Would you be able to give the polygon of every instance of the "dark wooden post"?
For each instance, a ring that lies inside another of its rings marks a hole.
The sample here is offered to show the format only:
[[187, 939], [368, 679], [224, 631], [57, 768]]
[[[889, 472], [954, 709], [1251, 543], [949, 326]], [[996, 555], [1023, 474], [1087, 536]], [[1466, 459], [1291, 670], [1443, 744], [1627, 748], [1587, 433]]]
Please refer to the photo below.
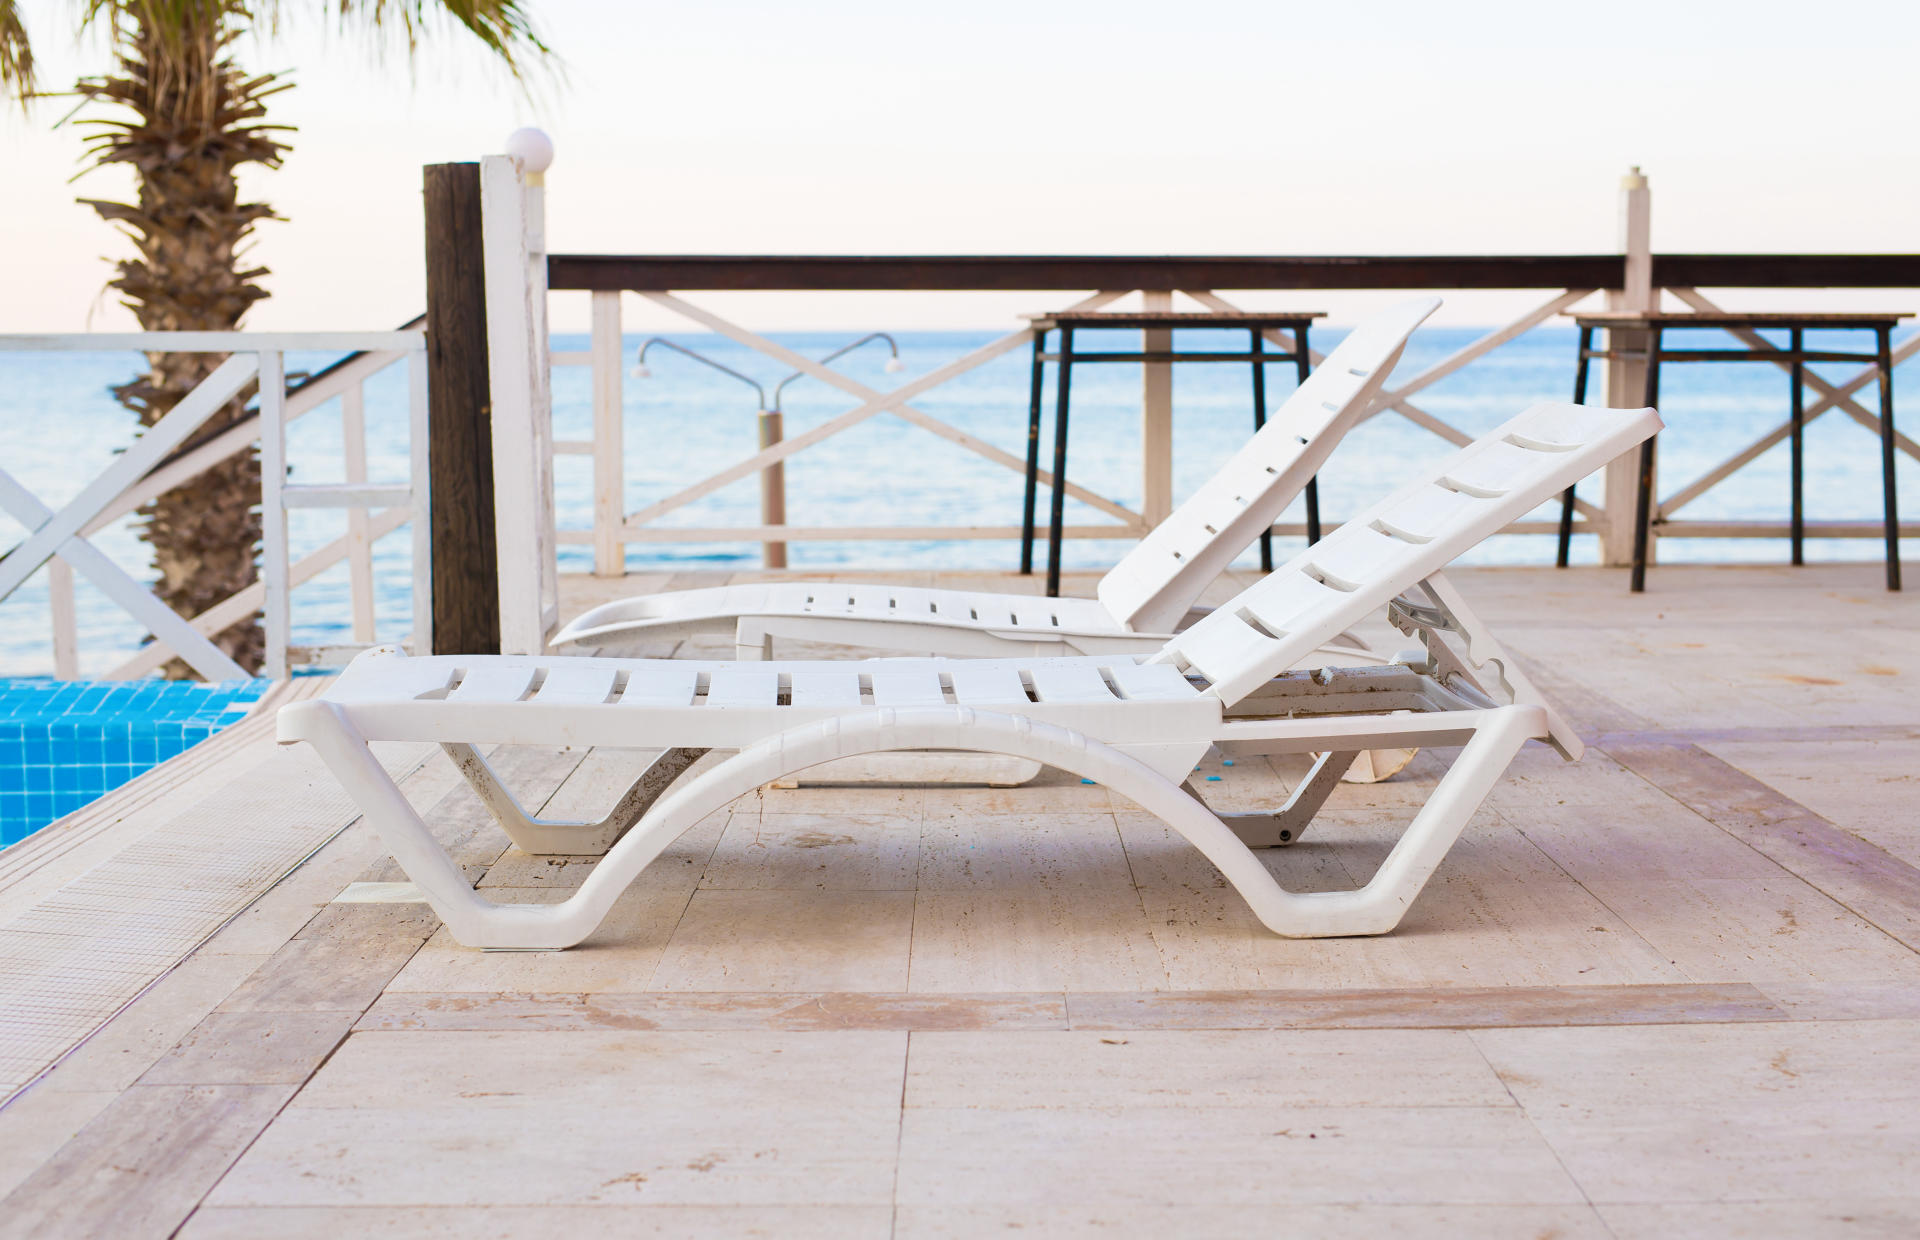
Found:
[[424, 170], [431, 508], [433, 653], [499, 653], [500, 621], [495, 531], [490, 392], [482, 247], [482, 211], [479, 166], [474, 163], [427, 165]]

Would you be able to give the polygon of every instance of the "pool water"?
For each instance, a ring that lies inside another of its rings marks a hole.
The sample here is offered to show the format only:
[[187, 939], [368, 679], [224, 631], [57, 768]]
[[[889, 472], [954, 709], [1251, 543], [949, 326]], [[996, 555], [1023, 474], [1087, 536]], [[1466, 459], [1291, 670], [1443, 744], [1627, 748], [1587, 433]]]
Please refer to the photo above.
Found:
[[0, 679], [0, 848], [16, 842], [241, 719], [272, 682], [256, 679], [204, 684], [155, 680], [100, 682], [60, 681], [37, 679]]

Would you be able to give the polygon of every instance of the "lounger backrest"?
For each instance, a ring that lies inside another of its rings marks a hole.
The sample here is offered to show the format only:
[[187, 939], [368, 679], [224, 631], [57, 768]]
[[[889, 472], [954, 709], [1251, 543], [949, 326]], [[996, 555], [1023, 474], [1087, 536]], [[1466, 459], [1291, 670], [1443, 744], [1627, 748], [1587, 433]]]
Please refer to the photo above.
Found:
[[1310, 656], [1314, 651], [1476, 545], [1654, 433], [1662, 426], [1657, 412], [1543, 402], [1451, 456], [1419, 479], [1367, 510], [1170, 641], [1151, 661], [1168, 662], [1208, 680], [1211, 693], [1231, 704]]
[[1171, 632], [1213, 580], [1270, 525], [1304, 488], [1348, 430], [1364, 417], [1414, 329], [1441, 303], [1439, 298], [1420, 298], [1395, 305], [1361, 323], [1319, 365], [1262, 428], [1215, 475], [1142, 540], [1098, 583], [1097, 596], [1109, 614], [1138, 632]]

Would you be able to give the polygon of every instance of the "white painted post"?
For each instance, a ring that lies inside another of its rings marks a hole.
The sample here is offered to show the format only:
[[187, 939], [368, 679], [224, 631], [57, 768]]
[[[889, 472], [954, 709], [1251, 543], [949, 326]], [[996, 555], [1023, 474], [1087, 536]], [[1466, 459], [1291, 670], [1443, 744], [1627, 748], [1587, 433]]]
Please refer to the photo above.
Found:
[[[375, 618], [369, 510], [363, 506], [347, 509], [347, 548], [352, 636], [355, 643], [370, 644], [375, 641]], [[345, 480], [349, 484], [367, 481], [364, 384], [357, 381], [341, 393], [341, 408]]]
[[624, 574], [625, 561], [624, 520], [623, 345], [621, 294], [617, 291], [594, 291], [592, 297], [591, 366], [592, 370], [594, 523], [594, 571], [597, 576], [616, 577]]
[[[1650, 312], [1658, 308], [1658, 294], [1652, 284], [1649, 183], [1637, 165], [1622, 180], [1620, 231], [1622, 251], [1625, 256], [1624, 288], [1606, 292], [1607, 309]], [[1604, 519], [1600, 524], [1600, 554], [1603, 565], [1624, 566], [1631, 564], [1639, 451], [1638, 447], [1607, 465], [1603, 475]], [[1606, 397], [1609, 407], [1636, 408], [1643, 402], [1647, 366], [1643, 356], [1651, 341], [1647, 331], [1606, 331], [1607, 350], [1639, 352], [1643, 357], [1609, 360], [1606, 370]], [[1648, 554], [1651, 559], [1655, 548], [1650, 542]]]
[[[1173, 438], [1172, 411], [1173, 375], [1171, 363], [1143, 363], [1142, 456], [1142, 514], [1144, 522], [1150, 528], [1164, 522], [1173, 511], [1172, 460]], [[1142, 290], [1143, 309], [1147, 311], [1170, 311], [1174, 304], [1172, 291]], [[1171, 351], [1173, 337], [1170, 331], [1150, 330], [1142, 333], [1145, 352]]]
[[430, 436], [427, 354], [422, 340], [408, 354], [410, 519], [412, 552], [412, 616], [411, 653], [422, 656], [432, 653], [432, 563]]
[[481, 168], [485, 275], [502, 654], [543, 654], [551, 615], [557, 615], [557, 575], [551, 483], [551, 421], [545, 381], [545, 280], [534, 276], [536, 266], [544, 268], [544, 253], [535, 245], [540, 196], [527, 194], [519, 162], [511, 156], [485, 156]]
[[[558, 627], [557, 528], [553, 475], [553, 430], [551, 388], [551, 339], [549, 330], [544, 173], [552, 158], [552, 144], [538, 131], [517, 131], [508, 141], [508, 154], [519, 162], [522, 171], [526, 207], [527, 247], [526, 266], [531, 340], [531, 377], [535, 440], [533, 454], [538, 500], [536, 511], [536, 553], [538, 557], [541, 642]], [[523, 135], [530, 139], [536, 133], [539, 141], [523, 141]]]
[[54, 675], [59, 680], [78, 679], [77, 632], [77, 615], [75, 603], [73, 569], [64, 559], [57, 556], [47, 562], [52, 632], [52, 648]]
[[[786, 520], [784, 473], [784, 459], [767, 465], [761, 472], [761, 522], [767, 526], [785, 526]], [[783, 414], [779, 411], [760, 410], [758, 414], [758, 431], [759, 445], [762, 450], [773, 447], [783, 440]], [[786, 541], [763, 542], [763, 566], [769, 569], [785, 569], [788, 565]]]
[[1622, 250], [1626, 257], [1623, 297], [1625, 308], [1649, 312], [1657, 308], [1652, 282], [1650, 223], [1650, 191], [1648, 179], [1636, 164], [1622, 180], [1621, 222]]
[[258, 404], [261, 430], [263, 619], [265, 646], [261, 675], [274, 681], [287, 678], [290, 631], [290, 578], [287, 512], [282, 498], [286, 478], [284, 357], [280, 352], [268, 351], [258, 354]]

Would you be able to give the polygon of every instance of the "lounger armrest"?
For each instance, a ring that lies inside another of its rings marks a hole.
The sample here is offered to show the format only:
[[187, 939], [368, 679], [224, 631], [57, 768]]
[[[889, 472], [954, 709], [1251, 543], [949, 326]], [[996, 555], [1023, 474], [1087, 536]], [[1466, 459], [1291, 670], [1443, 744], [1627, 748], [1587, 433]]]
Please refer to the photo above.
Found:
[[341, 718], [338, 708], [331, 703], [321, 699], [312, 699], [285, 705], [276, 714], [276, 743], [287, 745], [312, 740], [319, 729]]

